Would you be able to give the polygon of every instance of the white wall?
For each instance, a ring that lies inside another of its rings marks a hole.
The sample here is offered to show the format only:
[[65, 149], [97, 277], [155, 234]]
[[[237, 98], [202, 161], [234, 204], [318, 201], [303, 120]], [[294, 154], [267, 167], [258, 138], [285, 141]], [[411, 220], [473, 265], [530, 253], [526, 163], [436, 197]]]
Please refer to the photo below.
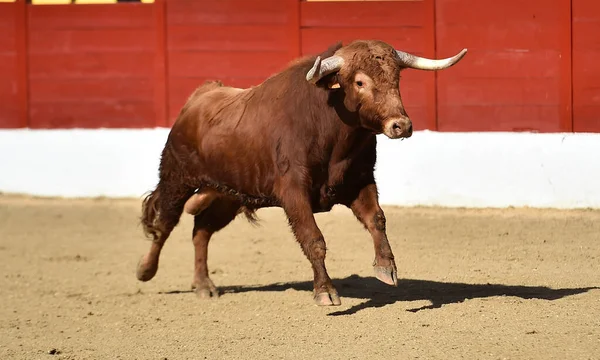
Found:
[[[409, 205], [429, 205], [471, 207], [496, 207], [519, 206], [568, 208], [589, 207], [600, 208], [600, 134], [462, 133], [443, 133], [420, 131], [405, 141], [393, 140], [380, 136], [376, 174], [382, 204]], [[139, 130], [0, 130], [0, 192], [52, 196], [79, 197], [98, 196], [121, 197], [138, 197], [156, 185], [160, 152], [168, 134], [168, 128]]]

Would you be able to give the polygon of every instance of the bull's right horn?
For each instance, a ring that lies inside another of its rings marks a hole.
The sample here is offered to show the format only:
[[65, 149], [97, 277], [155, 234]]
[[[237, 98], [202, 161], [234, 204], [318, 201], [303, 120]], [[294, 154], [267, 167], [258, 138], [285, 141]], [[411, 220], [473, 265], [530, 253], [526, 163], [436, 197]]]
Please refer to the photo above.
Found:
[[[320, 56], [317, 57], [313, 66], [308, 72], [306, 76], [306, 80], [314, 84], [322, 78], [327, 75], [340, 70], [344, 63], [344, 60], [340, 56], [334, 55], [325, 59], [321, 60]], [[318, 73], [316, 72], [318, 68]]]
[[449, 58], [441, 59], [437, 60], [421, 57], [398, 50], [395, 50], [399, 57], [399, 63], [403, 66], [409, 68], [424, 70], [438, 70], [445, 69], [455, 64], [463, 58], [467, 51], [467, 49], [463, 49], [461, 52], [454, 56]]

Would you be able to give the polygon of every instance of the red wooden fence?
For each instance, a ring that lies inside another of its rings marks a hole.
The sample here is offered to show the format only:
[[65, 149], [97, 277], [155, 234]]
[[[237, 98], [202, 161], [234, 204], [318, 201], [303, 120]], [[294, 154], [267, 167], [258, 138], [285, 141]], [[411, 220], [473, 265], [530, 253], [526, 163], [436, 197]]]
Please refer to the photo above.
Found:
[[243, 87], [257, 84], [298, 56], [320, 52], [335, 42], [369, 38], [381, 39], [400, 49], [420, 55], [439, 58], [453, 55], [465, 47], [470, 51], [458, 66], [438, 72], [407, 70], [402, 74], [401, 89], [404, 102], [416, 128], [444, 131], [600, 131], [600, 20], [600, 6], [596, 0], [532, 0], [524, 2], [515, 0], [441, 0], [358, 2], [306, 2], [299, 0], [156, 0], [154, 4], [126, 3], [103, 5], [26, 5], [24, 0], [13, 3], [0, 3], [0, 128], [57, 128], [140, 127], [169, 126], [192, 90], [207, 79], [219, 79], [228, 84]]
[[573, 109], [574, 131], [581, 132], [600, 132], [600, 1], [580, 0], [573, 0], [573, 21], [572, 25], [573, 35]]
[[26, 33], [26, 9], [25, 2], [18, 3], [0, 3], [0, 128], [15, 128], [27, 126], [27, 111], [28, 107], [27, 100]]
[[462, 46], [468, 48], [469, 52], [462, 62], [451, 71], [439, 71], [438, 76], [438, 119], [439, 131], [486, 131], [490, 130], [509, 131], [529, 130], [544, 132], [571, 131], [570, 58], [570, 0], [555, 0], [552, 5], [546, 0], [480, 0], [476, 1], [454, 0], [436, 0], [437, 56], [450, 55]]
[[29, 126], [33, 128], [78, 127], [143, 127], [154, 126], [156, 117], [154, 103], [155, 74], [153, 68], [156, 55], [156, 28], [152, 13], [154, 7], [136, 3], [118, 5], [106, 4], [83, 6], [29, 6], [28, 16], [29, 30], [28, 50], [29, 72]]

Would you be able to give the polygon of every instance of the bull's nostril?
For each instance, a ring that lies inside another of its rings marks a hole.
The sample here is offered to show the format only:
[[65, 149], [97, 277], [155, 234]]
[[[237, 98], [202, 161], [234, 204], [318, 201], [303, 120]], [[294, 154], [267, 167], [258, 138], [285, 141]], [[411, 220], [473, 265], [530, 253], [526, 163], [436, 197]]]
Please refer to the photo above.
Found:
[[401, 126], [396, 122], [394, 122], [392, 128], [394, 130], [400, 130], [401, 128]]

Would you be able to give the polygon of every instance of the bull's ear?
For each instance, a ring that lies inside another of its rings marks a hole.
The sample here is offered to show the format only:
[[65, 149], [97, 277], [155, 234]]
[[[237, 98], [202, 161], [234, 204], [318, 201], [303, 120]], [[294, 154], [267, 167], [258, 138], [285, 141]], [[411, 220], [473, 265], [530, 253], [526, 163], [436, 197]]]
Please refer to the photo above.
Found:
[[337, 74], [332, 74], [328, 76], [325, 78], [327, 82], [327, 87], [330, 89], [338, 89], [341, 87], [339, 82]]

